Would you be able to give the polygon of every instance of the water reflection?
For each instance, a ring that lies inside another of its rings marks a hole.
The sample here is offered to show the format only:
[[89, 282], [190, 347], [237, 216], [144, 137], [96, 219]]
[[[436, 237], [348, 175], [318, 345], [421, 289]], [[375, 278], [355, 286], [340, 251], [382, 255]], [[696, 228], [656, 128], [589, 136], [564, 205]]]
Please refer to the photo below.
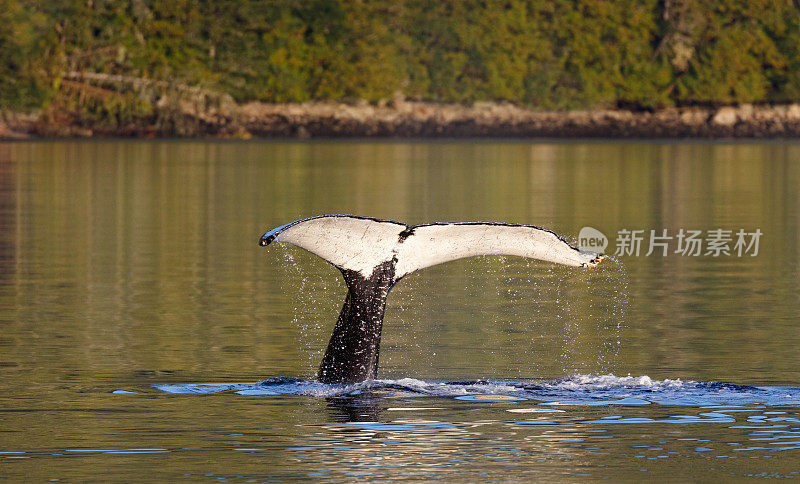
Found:
[[[665, 377], [681, 374], [693, 378], [751, 382], [754, 365], [765, 380], [796, 381], [798, 292], [798, 146], [783, 144], [488, 144], [430, 143], [343, 144], [337, 143], [97, 143], [3, 144], [0, 165], [0, 260], [6, 309], [0, 317], [11, 325], [2, 341], [22, 341], [37, 333], [60, 334], [62, 339], [47, 338], [49, 350], [74, 371], [122, 373], [129, 368], [179, 370], [196, 375], [242, 376], [242, 369], [270, 369], [264, 376], [287, 374], [309, 376], [317, 362], [342, 290], [337, 272], [297, 251], [292, 254], [306, 280], [300, 288], [283, 255], [261, 252], [252, 242], [265, 228], [317, 212], [357, 212], [415, 223], [436, 220], [500, 220], [544, 225], [569, 235], [590, 224], [611, 235], [620, 228], [761, 228], [765, 234], [760, 257], [718, 260], [703, 257], [627, 258], [623, 267], [576, 278], [570, 273], [510, 258], [460, 261], [409, 277], [396, 288], [387, 316], [383, 358], [387, 376], [414, 375], [425, 378], [555, 375], [576, 371], [627, 371]], [[8, 365], [38, 367], [36, 357], [13, 343], [5, 360]], [[746, 367], [730, 363], [744, 354], [750, 355]]]
[[382, 415], [386, 410], [387, 406], [381, 399], [370, 395], [368, 396], [340, 398], [342, 397], [327, 398], [329, 413], [329, 420], [333, 422], [376, 422], [380, 420]]
[[[789, 143], [379, 143], [55, 142], [0, 144], [0, 453], [4, 476], [17, 480], [113, 480], [148, 469], [153, 480], [249, 479], [368, 476], [464, 479], [504, 478], [564, 479], [589, 476], [622, 480], [672, 477], [690, 467], [699, 481], [735, 476], [796, 477], [798, 396], [778, 401], [779, 392], [800, 382], [800, 334], [795, 326], [800, 309], [800, 145]], [[415, 223], [443, 220], [481, 220], [532, 223], [573, 235], [588, 224], [612, 236], [620, 229], [761, 229], [764, 234], [758, 258], [624, 257], [587, 275], [511, 258], [485, 258], [448, 263], [405, 278], [394, 290], [385, 320], [381, 378], [430, 382], [473, 379], [504, 382], [505, 390], [474, 389], [471, 399], [457, 400], [456, 395], [342, 396], [335, 392], [312, 397], [278, 392], [249, 383], [284, 375], [305, 381], [314, 374], [345, 291], [336, 270], [299, 250], [263, 251], [255, 243], [265, 229], [309, 215], [330, 212], [357, 213]], [[698, 387], [696, 393], [588, 389], [584, 394], [541, 385], [573, 376], [612, 373], [650, 376], [653, 381], [726, 381], [762, 389]], [[166, 394], [152, 385], [182, 386], [188, 382], [223, 382], [226, 391], [196, 386], [197, 395]], [[492, 401], [485, 396], [521, 396], [525, 401]], [[369, 432], [368, 421], [388, 426], [360, 441]], [[732, 403], [742, 408], [701, 408]]]

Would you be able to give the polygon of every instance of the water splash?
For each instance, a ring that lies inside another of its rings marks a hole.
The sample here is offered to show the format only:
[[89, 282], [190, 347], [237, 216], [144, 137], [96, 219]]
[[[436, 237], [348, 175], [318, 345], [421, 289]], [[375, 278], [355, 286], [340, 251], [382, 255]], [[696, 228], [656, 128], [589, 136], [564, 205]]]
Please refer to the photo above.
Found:
[[[452, 271], [450, 280], [464, 286], [459, 311], [467, 318], [479, 316], [480, 339], [485, 343], [473, 348], [484, 374], [498, 378], [523, 377], [533, 374], [553, 374], [553, 369], [543, 365], [559, 364], [562, 374], [614, 371], [621, 344], [621, 335], [629, 301], [627, 294], [628, 278], [621, 263], [613, 258], [591, 271], [577, 271], [516, 257], [481, 257], [462, 262], [468, 271]], [[433, 323], [424, 321], [428, 314], [453, 314], [448, 308], [451, 292], [434, 290], [430, 280], [412, 275], [395, 288], [387, 312], [388, 318], [383, 341], [382, 363], [389, 375], [426, 365], [431, 369], [442, 370], [447, 364], [437, 355], [439, 326], [455, 323], [446, 317]], [[285, 293], [293, 298], [293, 324], [298, 330], [298, 350], [310, 377], [321, 359], [331, 330], [331, 321], [336, 321], [343, 287], [337, 273], [319, 270], [294, 249], [280, 246], [283, 250], [279, 251], [290, 274], [285, 283], [289, 285]], [[460, 376], [456, 368], [444, 369], [455, 378]], [[415, 293], [425, 293], [425, 298], [414, 298]], [[557, 324], [556, 331], [542, 329]]]
[[601, 343], [601, 350], [596, 363], [601, 371], [612, 371], [621, 349], [622, 333], [626, 325], [626, 319], [630, 311], [631, 303], [629, 287], [630, 278], [621, 260], [608, 256], [602, 265], [595, 268], [589, 289], [592, 293], [600, 296], [602, 302], [599, 311], [599, 318], [597, 326]]
[[[800, 405], [800, 387], [758, 387], [711, 381], [683, 381], [679, 379], [654, 380], [648, 376], [627, 376], [579, 374], [563, 379], [544, 381], [483, 381], [431, 382], [410, 378], [391, 380], [374, 380], [346, 385], [333, 385], [287, 377], [273, 378], [255, 383], [209, 383], [155, 386], [160, 391], [176, 394], [205, 394], [226, 392], [249, 396], [298, 395], [321, 398], [352, 398], [366, 395], [383, 398], [406, 397], [471, 397], [475, 401], [506, 401], [535, 400], [547, 405], [567, 406], [572, 405], [646, 405], [650, 404], [703, 406], [714, 405]], [[499, 398], [483, 398], [487, 396], [494, 396]]]
[[337, 293], [334, 297], [335, 288], [330, 287], [330, 281], [334, 279], [321, 271], [309, 270], [307, 265], [299, 259], [297, 249], [286, 245], [279, 244], [280, 252], [284, 259], [284, 266], [291, 272], [287, 280], [291, 285], [290, 290], [283, 292], [294, 296], [292, 324], [299, 329], [298, 353], [305, 356], [305, 366], [308, 370], [309, 377], [315, 374], [316, 368], [323, 355], [331, 329], [330, 321], [335, 321], [338, 314], [338, 309], [336, 305], [341, 298]]

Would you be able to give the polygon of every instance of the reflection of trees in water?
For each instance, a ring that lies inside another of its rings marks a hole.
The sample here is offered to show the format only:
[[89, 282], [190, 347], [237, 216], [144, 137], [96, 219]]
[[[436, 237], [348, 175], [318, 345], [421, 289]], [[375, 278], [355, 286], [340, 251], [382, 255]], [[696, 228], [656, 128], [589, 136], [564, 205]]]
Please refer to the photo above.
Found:
[[[301, 329], [292, 320], [299, 305], [324, 346], [331, 332], [344, 286], [334, 269], [299, 250], [292, 254], [311, 283], [303, 289], [282, 252], [266, 253], [255, 242], [264, 230], [303, 216], [329, 212], [353, 212], [416, 223], [452, 220], [487, 220], [537, 224], [574, 237], [585, 224], [605, 232], [612, 250], [617, 229], [740, 228], [765, 232], [758, 258], [638, 257], [624, 260], [632, 306], [620, 335], [620, 355], [610, 369], [659, 377], [654, 368], [669, 368], [668, 378], [686, 370], [685, 378], [739, 381], [729, 361], [749, 353], [766, 373], [791, 371], [796, 305], [798, 242], [797, 146], [788, 144], [550, 143], [302, 143], [90, 142], [0, 144], [1, 276], [11, 281], [19, 309], [13, 316], [56, 349], [37, 353], [17, 345], [7, 350], [22, 361], [38, 362], [45, 353], [66, 366], [114, 373], [134, 370], [181, 370], [188, 379], [231, 378], [241, 381], [283, 375], [308, 376], [319, 363], [298, 349]], [[390, 296], [382, 346], [382, 375], [437, 380], [507, 376], [557, 378], [567, 363], [584, 372], [598, 372], [598, 349], [610, 341], [598, 324], [609, 321], [617, 278], [602, 264], [588, 277], [510, 258], [480, 258], [441, 265], [403, 279]], [[559, 356], [568, 336], [570, 350], [562, 361]], [[2, 335], [10, 338], [22, 323]], [[43, 364], [44, 372], [61, 371]], [[714, 374], [696, 374], [705, 367]]]
[[[11, 144], [0, 143], [0, 309], [0, 347], [4, 347], [4, 354], [0, 366], [16, 367], [19, 363], [13, 353], [18, 341], [15, 337], [13, 329], [6, 326], [16, 317], [17, 306], [12, 303], [13, 289], [17, 283], [16, 262], [18, 255], [16, 244], [19, 236], [17, 221], [19, 204], [16, 198], [20, 195], [17, 191], [17, 162], [13, 156]], [[5, 311], [9, 311], [13, 314], [5, 315]]]
[[13, 277], [13, 267], [16, 254], [15, 250], [17, 197], [16, 188], [16, 163], [11, 154], [11, 145], [0, 143], [0, 280]]

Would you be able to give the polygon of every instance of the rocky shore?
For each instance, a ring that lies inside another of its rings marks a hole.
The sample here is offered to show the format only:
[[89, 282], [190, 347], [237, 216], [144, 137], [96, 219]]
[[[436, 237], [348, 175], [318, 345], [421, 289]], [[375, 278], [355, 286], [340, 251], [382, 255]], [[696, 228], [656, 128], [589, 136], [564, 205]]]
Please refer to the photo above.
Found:
[[172, 136], [226, 138], [344, 138], [608, 138], [631, 139], [686, 138], [717, 139], [800, 139], [800, 104], [771, 106], [751, 105], [727, 106], [715, 108], [694, 107], [668, 108], [653, 111], [597, 110], [558, 112], [538, 111], [501, 103], [479, 103], [469, 106], [411, 102], [400, 99], [380, 104], [359, 103], [247, 104], [223, 103], [201, 109], [189, 102], [172, 109], [170, 116], [156, 115], [123, 125], [111, 126], [88, 122], [69, 112], [50, 112], [47, 116], [7, 114], [0, 119], [0, 139], [72, 138], [95, 137], [168, 137]]

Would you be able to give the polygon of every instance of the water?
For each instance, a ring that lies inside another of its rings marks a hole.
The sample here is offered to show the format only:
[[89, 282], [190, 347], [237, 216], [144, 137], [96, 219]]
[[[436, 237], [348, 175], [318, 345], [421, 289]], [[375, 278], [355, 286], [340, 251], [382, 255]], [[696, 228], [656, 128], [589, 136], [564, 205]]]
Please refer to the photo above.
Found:
[[[789, 143], [403, 143], [47, 142], [0, 144], [0, 477], [18, 481], [196, 480], [237, 482], [318, 478], [563, 480], [570, 478], [717, 480], [732, 477], [797, 478], [800, 467], [800, 304], [799, 225], [800, 145]], [[619, 256], [588, 272], [512, 258], [476, 258], [444, 264], [407, 276], [391, 293], [385, 322], [379, 381], [347, 386], [320, 385], [311, 381], [345, 293], [336, 270], [301, 249], [256, 246], [265, 230], [305, 216], [338, 211], [410, 222], [485, 220], [538, 224], [574, 238], [582, 226], [596, 227], [614, 241], [620, 229], [762, 230], [758, 256]]]

